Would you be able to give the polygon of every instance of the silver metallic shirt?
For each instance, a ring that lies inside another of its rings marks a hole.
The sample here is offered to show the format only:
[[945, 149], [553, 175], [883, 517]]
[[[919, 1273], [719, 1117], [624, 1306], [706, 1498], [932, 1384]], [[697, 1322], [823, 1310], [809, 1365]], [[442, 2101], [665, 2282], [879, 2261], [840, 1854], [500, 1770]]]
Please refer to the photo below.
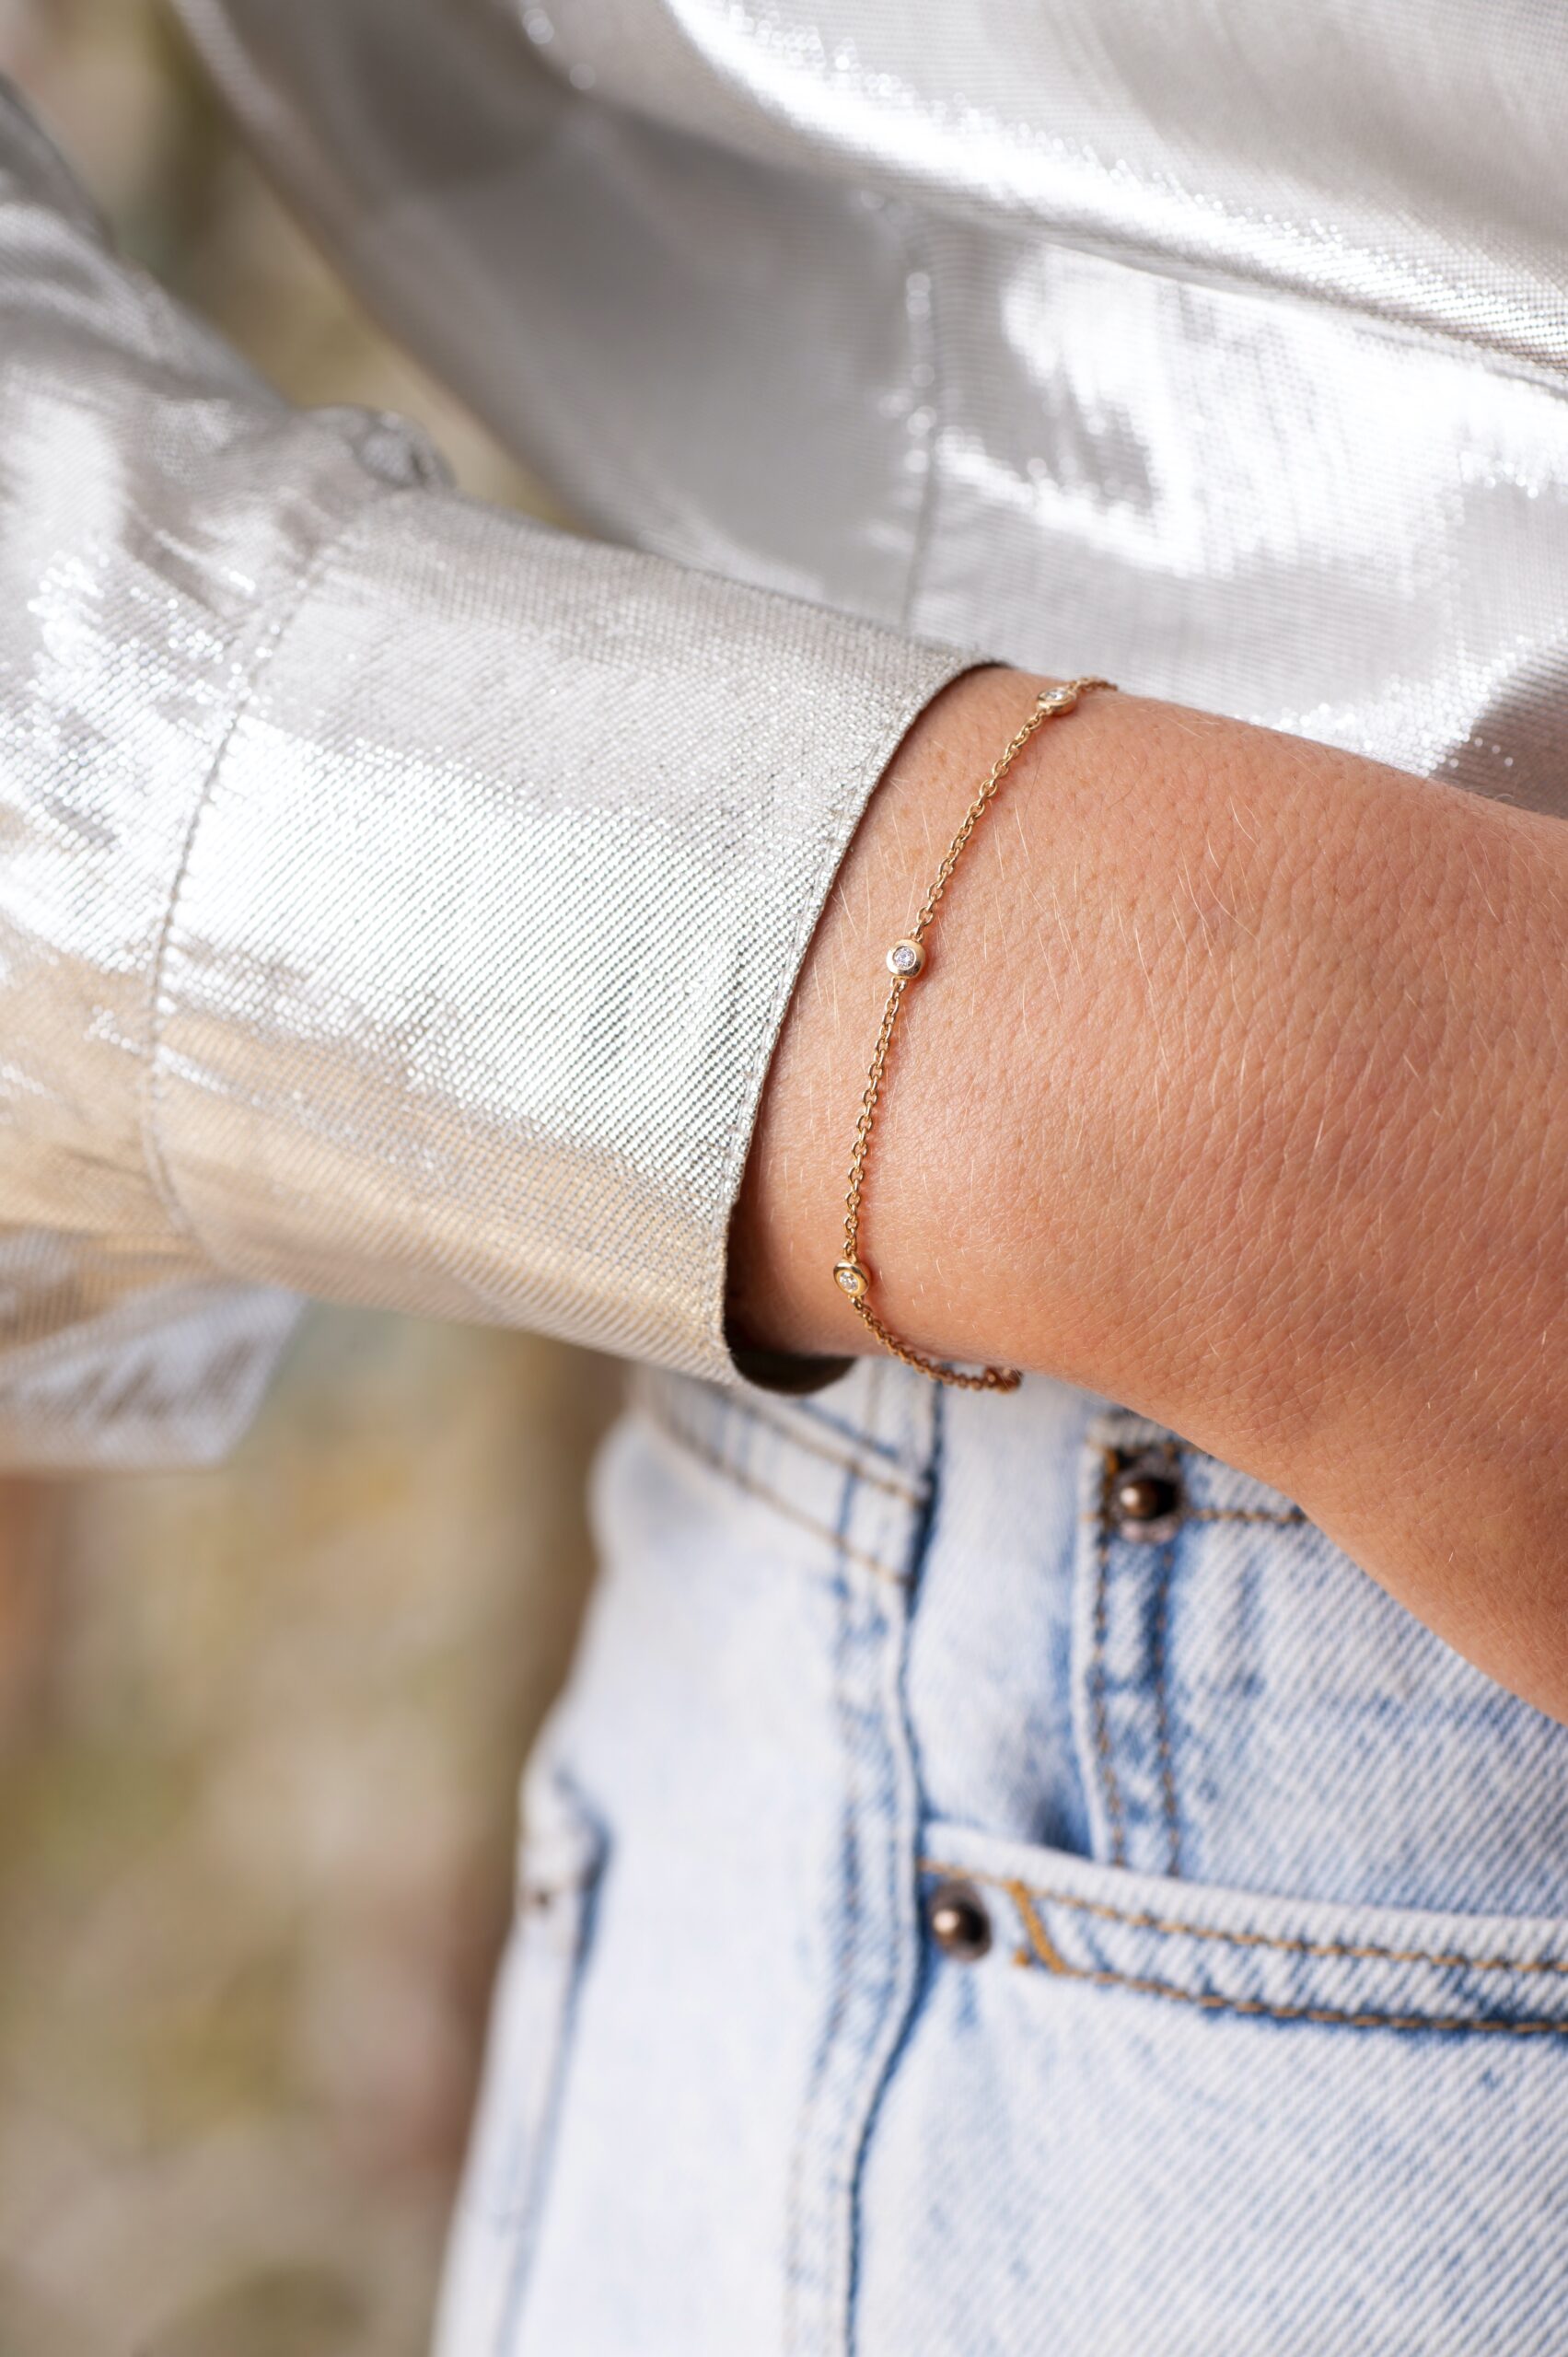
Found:
[[673, 1367], [722, 1375], [725, 1235], [772, 1042], [836, 861], [899, 735], [974, 649], [1252, 718], [1568, 812], [1568, 19], [1551, 0], [183, 0], [183, 15], [246, 131], [354, 284], [601, 536], [572, 539], [459, 498], [417, 432], [384, 416], [291, 411], [199, 324], [110, 253], [71, 177], [13, 100], [0, 116], [0, 1459], [44, 1466], [210, 1455], [245, 1421], [304, 1293], [536, 1326]]

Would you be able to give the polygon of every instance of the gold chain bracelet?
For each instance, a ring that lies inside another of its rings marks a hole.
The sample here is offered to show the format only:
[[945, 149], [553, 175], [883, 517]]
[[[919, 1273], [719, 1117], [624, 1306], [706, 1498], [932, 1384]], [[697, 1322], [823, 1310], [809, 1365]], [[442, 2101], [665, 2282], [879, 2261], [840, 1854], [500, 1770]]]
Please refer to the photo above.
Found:
[[970, 1390], [1009, 1392], [1022, 1381], [1017, 1370], [989, 1365], [970, 1374], [921, 1353], [893, 1334], [870, 1303], [871, 1275], [859, 1256], [859, 1225], [871, 1135], [884, 1084], [887, 1062], [900, 1007], [909, 985], [924, 971], [928, 958], [924, 942], [950, 878], [977, 827], [1023, 749], [1048, 720], [1071, 713], [1085, 693], [1115, 688], [1109, 680], [1085, 677], [1041, 691], [1028, 716], [996, 760], [958, 827], [909, 934], [892, 945], [885, 960], [892, 979], [877, 1039], [854, 1133], [845, 1207], [843, 1254], [834, 1266], [833, 1280], [877, 1341], [898, 1360], [937, 1382]]

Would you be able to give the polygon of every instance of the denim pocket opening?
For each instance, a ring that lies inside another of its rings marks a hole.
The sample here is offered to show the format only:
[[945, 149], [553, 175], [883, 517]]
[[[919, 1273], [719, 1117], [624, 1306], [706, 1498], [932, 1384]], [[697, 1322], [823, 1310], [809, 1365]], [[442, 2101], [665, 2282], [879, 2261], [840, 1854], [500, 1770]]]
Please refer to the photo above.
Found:
[[515, 1918], [494, 1995], [483, 2084], [463, 2195], [465, 2208], [521, 2237], [528, 2235], [539, 2204], [571, 2038], [572, 2017], [590, 1937], [592, 1911], [606, 1850], [602, 1830], [564, 1779], [555, 1778], [530, 1787], [530, 1819], [520, 1846]]
[[[1142, 1419], [1117, 1410], [1096, 1418], [1083, 1446], [1074, 1609], [1074, 1736], [1088, 1803], [1091, 1855], [1132, 1871], [1323, 1901], [1568, 1919], [1568, 1730], [1485, 1678], [1365, 1573], [1290, 1499]], [[1140, 1470], [1173, 1484], [1174, 1504], [1145, 1483], [1162, 1519], [1130, 1525], [1119, 1510], [1119, 1491]]]
[[978, 1887], [993, 1915], [993, 1945], [981, 1969], [1021, 1968], [1051, 1983], [1176, 2003], [1207, 2013], [1343, 2029], [1521, 2036], [1552, 2041], [1568, 2038], [1568, 1922], [1519, 1917], [1472, 1917], [1286, 1899], [1137, 1874], [955, 1826], [930, 1828], [919, 1867], [929, 1883], [958, 1878]]

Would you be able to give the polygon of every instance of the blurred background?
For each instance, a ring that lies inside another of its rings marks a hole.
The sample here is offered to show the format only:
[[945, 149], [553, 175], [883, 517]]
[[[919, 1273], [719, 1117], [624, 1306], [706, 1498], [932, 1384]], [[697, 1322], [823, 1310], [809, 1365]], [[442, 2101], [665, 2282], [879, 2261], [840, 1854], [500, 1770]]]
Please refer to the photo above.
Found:
[[[564, 1668], [587, 1583], [583, 1469], [615, 1387], [601, 1364], [536, 1340], [331, 1311], [309, 1317], [259, 1426], [226, 1469], [188, 1476], [0, 1485], [0, 2357], [422, 2357], [495, 1955], [509, 1907], [516, 1777], [528, 1742]], [[470, 491], [548, 513], [540, 491], [353, 306], [243, 156], [157, 0], [0, 0], [0, 69], [20, 84], [134, 253], [207, 315], [293, 398], [394, 407], [424, 421]]]

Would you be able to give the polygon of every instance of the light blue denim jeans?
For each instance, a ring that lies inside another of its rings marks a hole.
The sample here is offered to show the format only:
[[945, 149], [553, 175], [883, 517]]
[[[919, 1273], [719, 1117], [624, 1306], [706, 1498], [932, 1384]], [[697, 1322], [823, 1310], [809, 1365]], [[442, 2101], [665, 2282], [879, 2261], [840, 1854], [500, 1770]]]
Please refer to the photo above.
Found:
[[605, 1570], [577, 1670], [528, 1775], [517, 1927], [498, 1987], [490, 2065], [447, 2277], [440, 2357], [1559, 2357], [1568, 2347], [1568, 1732], [1501, 1691], [1400, 1609], [1283, 1498], [1120, 1411], [1039, 1380], [1008, 1399], [942, 1393], [890, 1363], [868, 1364], [815, 1400], [751, 1405], [679, 1380], [644, 1378], [599, 1466], [596, 1507]]

